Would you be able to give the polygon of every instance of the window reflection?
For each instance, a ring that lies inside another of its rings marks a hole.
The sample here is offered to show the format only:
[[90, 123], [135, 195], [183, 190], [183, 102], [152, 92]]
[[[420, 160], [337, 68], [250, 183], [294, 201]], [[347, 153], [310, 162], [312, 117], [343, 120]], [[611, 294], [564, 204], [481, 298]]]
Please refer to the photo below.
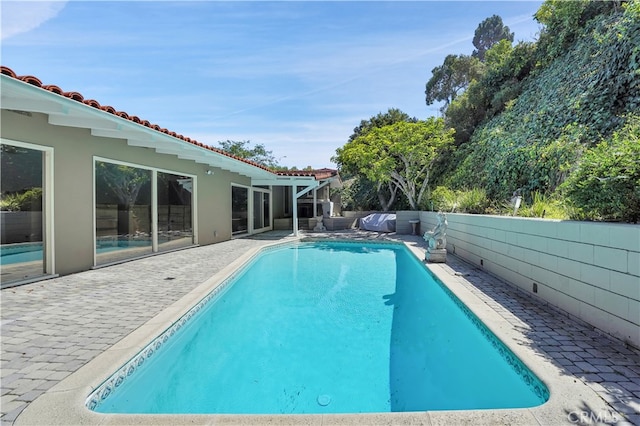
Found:
[[96, 259], [98, 264], [108, 263], [147, 254], [152, 252], [151, 220], [151, 171], [128, 166], [96, 161]]
[[42, 151], [6, 144], [0, 144], [0, 213], [1, 217], [0, 230], [1, 237], [0, 244], [0, 266], [2, 270], [2, 282], [3, 286], [8, 283], [43, 275], [45, 273], [43, 228], [43, 173], [44, 155]]
[[248, 233], [248, 190], [247, 188], [232, 186], [232, 234]]
[[269, 202], [270, 198], [269, 193], [265, 192], [258, 191], [254, 191], [253, 196], [253, 224], [254, 230], [258, 230], [270, 226], [270, 211]]
[[192, 178], [162, 172], [158, 172], [157, 185], [158, 215], [158, 238], [159, 250], [167, 250], [187, 246], [193, 244], [192, 219], [192, 195], [193, 185]]
[[271, 225], [270, 208], [270, 194], [268, 193], [263, 193], [263, 201], [262, 199], [263, 209], [262, 213], [263, 219], [263, 224], [262, 222], [263, 227], [267, 227]]

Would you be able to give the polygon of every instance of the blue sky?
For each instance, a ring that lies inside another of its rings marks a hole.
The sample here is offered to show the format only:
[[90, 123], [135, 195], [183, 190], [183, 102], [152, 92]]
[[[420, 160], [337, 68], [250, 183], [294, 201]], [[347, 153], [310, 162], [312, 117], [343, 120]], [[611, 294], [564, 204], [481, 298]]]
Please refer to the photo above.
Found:
[[212, 146], [223, 140], [248, 140], [265, 145], [284, 166], [334, 167], [330, 160], [337, 148], [344, 145], [360, 121], [394, 107], [420, 119], [439, 114], [437, 105], [426, 106], [424, 88], [433, 68], [441, 64], [447, 54], [471, 54], [473, 33], [481, 21], [497, 13], [515, 34], [515, 40], [535, 40], [540, 27], [532, 17], [542, 1], [448, 1], [374, 2], [316, 1], [294, 2], [205, 1], [187, 2], [149, 1], [93, 1], [13, 2], [1, 1], [1, 62], [19, 75], [32, 74], [47, 84], [56, 84], [66, 91], [73, 91]]

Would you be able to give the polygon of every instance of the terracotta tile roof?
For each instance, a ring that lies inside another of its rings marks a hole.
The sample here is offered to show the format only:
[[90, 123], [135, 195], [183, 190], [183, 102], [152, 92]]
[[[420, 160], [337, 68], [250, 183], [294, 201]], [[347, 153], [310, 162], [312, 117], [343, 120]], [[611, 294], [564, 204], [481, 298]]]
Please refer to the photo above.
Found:
[[114, 107], [106, 105], [101, 105], [98, 101], [91, 99], [86, 100], [80, 93], [71, 91], [67, 92], [63, 91], [60, 87], [53, 85], [43, 85], [41, 81], [37, 78], [29, 75], [19, 76], [11, 69], [5, 66], [0, 66], [0, 73], [15, 79], [32, 85], [60, 96], [62, 96], [84, 104], [130, 121], [192, 144], [223, 155], [273, 173], [281, 174], [264, 166], [246, 159], [230, 154], [222, 150], [206, 145], [195, 140], [165, 129], [156, 124], [152, 124], [146, 120], [142, 120], [138, 117], [127, 113], [123, 111], [117, 111]]
[[91, 99], [84, 99], [83, 95], [77, 92], [71, 91], [66, 92], [56, 85], [43, 85], [41, 81], [36, 77], [30, 75], [18, 76], [12, 69], [5, 66], [0, 66], [0, 70], [1, 74], [5, 75], [32, 85], [53, 93], [122, 118], [151, 129], [195, 145], [265, 170], [281, 176], [292, 176], [309, 177], [313, 176], [317, 180], [321, 180], [336, 176], [339, 171], [327, 168], [312, 170], [280, 171], [276, 171], [257, 163], [231, 154], [225, 151], [206, 145], [188, 137], [181, 135], [155, 124], [153, 124], [134, 115], [130, 115], [123, 111], [117, 111], [114, 107], [107, 105], [101, 105], [97, 100]]

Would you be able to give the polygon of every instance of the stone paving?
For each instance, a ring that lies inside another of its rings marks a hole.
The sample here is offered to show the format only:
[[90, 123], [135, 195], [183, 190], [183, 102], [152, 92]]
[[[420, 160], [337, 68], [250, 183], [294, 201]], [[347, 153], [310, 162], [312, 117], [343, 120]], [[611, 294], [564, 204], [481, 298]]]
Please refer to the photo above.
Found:
[[[462, 275], [465, 286], [523, 334], [523, 340], [517, 343], [529, 347], [562, 370], [564, 374], [572, 376], [586, 384], [611, 406], [611, 411], [618, 414], [614, 417], [622, 420], [617, 424], [624, 423], [623, 419], [634, 425], [640, 425], [640, 351], [626, 346], [622, 342], [608, 337], [587, 324], [553, 307], [532, 299], [523, 292], [491, 276], [479, 269], [452, 256], [447, 259], [447, 266], [454, 273]], [[584, 412], [589, 412], [588, 407], [584, 407]]]
[[[2, 290], [0, 387], [2, 392], [0, 410], [2, 425], [10, 425], [29, 403], [79, 368], [166, 308], [251, 248], [262, 246], [274, 240], [287, 240], [286, 233], [272, 232], [249, 238], [237, 239], [217, 244], [174, 252], [22, 286]], [[563, 373], [585, 383], [608, 402], [620, 424], [640, 424], [640, 352], [601, 334], [590, 327], [549, 306], [532, 299], [520, 291], [453, 256], [449, 256], [445, 268], [458, 277], [464, 286], [509, 322], [523, 336], [520, 344], [528, 346], [561, 369]], [[386, 235], [350, 231], [322, 234], [326, 238], [354, 237], [370, 239], [396, 239], [394, 234]], [[420, 237], [398, 236], [417, 244], [422, 243]]]

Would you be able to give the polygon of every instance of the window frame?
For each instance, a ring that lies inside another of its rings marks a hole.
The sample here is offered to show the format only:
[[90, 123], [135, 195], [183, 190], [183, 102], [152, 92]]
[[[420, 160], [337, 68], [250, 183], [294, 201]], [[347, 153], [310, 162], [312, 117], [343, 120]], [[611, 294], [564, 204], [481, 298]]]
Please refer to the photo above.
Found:
[[53, 276], [56, 274], [55, 251], [55, 230], [54, 201], [55, 197], [54, 190], [54, 148], [50, 146], [41, 145], [4, 138], [0, 138], [0, 144], [13, 146], [42, 152], [43, 156], [43, 182], [42, 186], [43, 192], [43, 246], [43, 274], [22, 280], [14, 281], [7, 283], [3, 283], [2, 288], [9, 287], [39, 280], [46, 276]]
[[94, 268], [99, 267], [106, 266], [112, 263], [99, 264], [98, 265], [96, 248], [97, 242], [97, 233], [96, 228], [97, 224], [96, 205], [97, 196], [96, 191], [96, 162], [102, 162], [126, 166], [151, 171], [151, 219], [152, 253], [146, 255], [129, 258], [125, 260], [120, 260], [113, 263], [119, 263], [141, 257], [145, 257], [172, 251], [170, 250], [160, 251], [158, 244], [158, 209], [157, 186], [158, 172], [188, 177], [192, 179], [193, 194], [192, 195], [192, 217], [193, 239], [192, 244], [178, 249], [177, 250], [198, 245], [197, 184], [197, 175], [163, 168], [128, 162], [100, 156], [93, 156], [93, 166], [92, 170], [93, 180], [93, 185], [92, 189], [93, 197], [93, 262]]

